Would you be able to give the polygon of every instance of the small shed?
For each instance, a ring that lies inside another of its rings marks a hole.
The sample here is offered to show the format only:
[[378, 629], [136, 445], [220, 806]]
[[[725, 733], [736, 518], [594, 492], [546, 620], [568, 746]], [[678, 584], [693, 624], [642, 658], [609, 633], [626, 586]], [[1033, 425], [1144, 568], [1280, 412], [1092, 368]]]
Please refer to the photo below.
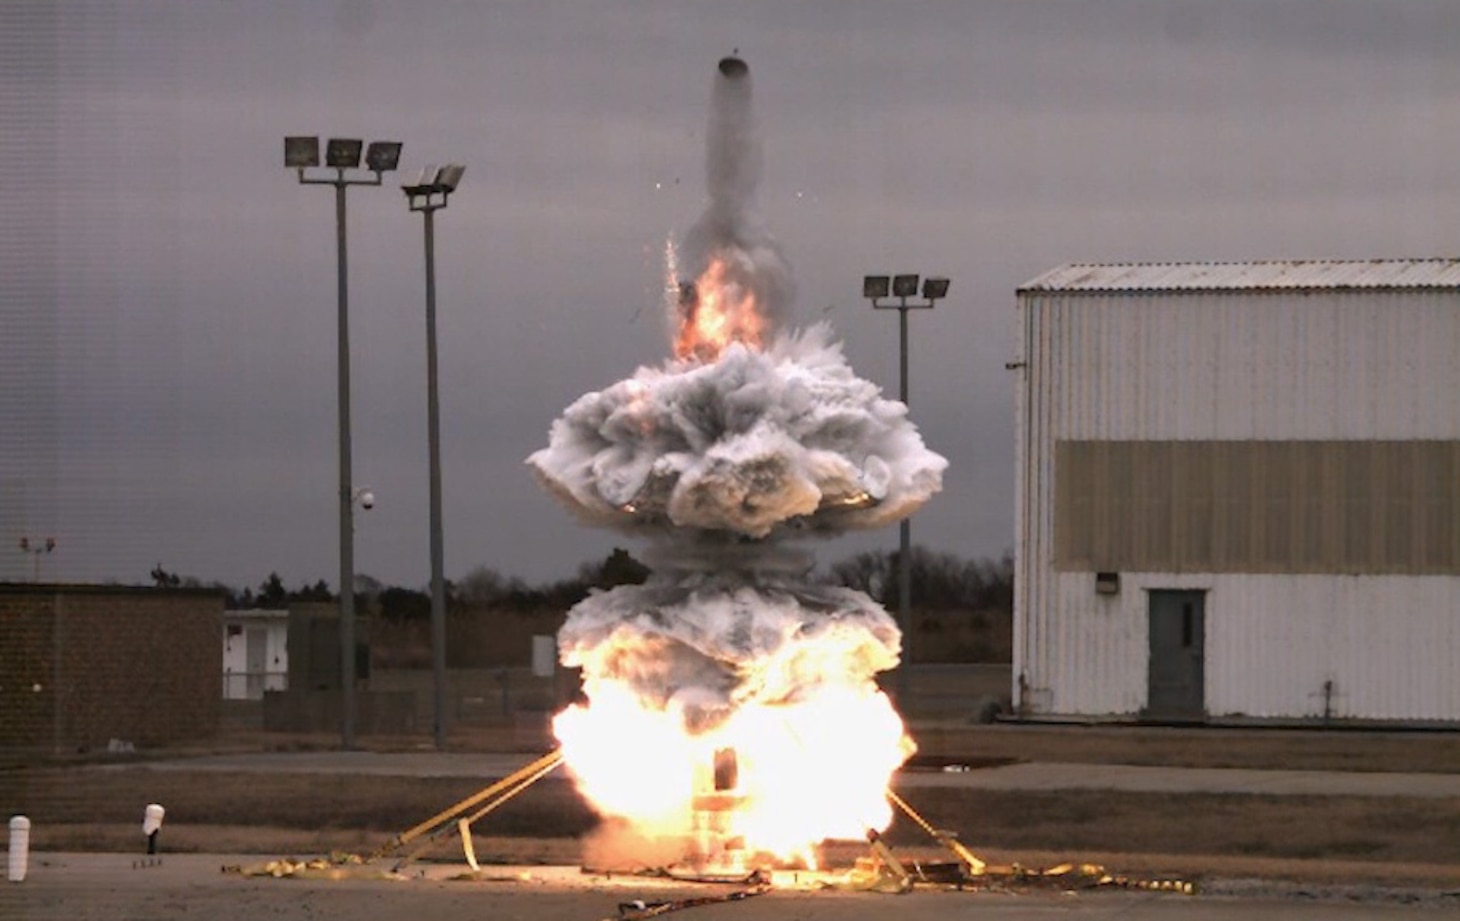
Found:
[[288, 643], [289, 611], [282, 609], [227, 610], [223, 616], [223, 698], [234, 700], [261, 700], [265, 691], [282, 691], [288, 689]]
[[1014, 701], [1027, 718], [1240, 722], [1387, 722], [1448, 725], [1460, 722], [1460, 271], [1460, 259], [1064, 265], [1019, 287], [1020, 352], [1011, 366], [1018, 374]]

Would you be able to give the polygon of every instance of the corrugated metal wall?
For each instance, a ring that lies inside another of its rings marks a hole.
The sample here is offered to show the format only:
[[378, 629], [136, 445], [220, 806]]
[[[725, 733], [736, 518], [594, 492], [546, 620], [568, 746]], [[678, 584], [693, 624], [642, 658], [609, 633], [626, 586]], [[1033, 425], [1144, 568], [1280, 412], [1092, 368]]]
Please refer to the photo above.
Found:
[[1460, 440], [1414, 439], [1401, 441], [1369, 440], [1309, 441], [1261, 440], [1055, 441], [1055, 564], [1057, 569], [1358, 574], [1460, 575]]
[[1460, 680], [1455, 677], [1460, 635], [1460, 576], [1126, 572], [1117, 595], [1096, 595], [1092, 573], [1054, 571], [1054, 448], [1056, 441], [1297, 440], [1454, 440], [1460, 437], [1460, 294], [1436, 290], [1073, 293], [1025, 290], [1019, 296], [1024, 335], [1019, 363], [1019, 401], [1015, 693], [1030, 714], [1101, 716], [1137, 714], [1146, 704], [1148, 588], [1205, 588], [1205, 703], [1210, 715], [1267, 718], [1335, 718], [1460, 721]]
[[1453, 292], [1321, 292], [1257, 293], [1024, 295], [1021, 300], [1034, 325], [1035, 344], [1044, 352], [1042, 381], [1035, 392], [1048, 403], [1054, 439], [1263, 439], [1302, 440], [1456, 438], [1460, 423], [1460, 300]]

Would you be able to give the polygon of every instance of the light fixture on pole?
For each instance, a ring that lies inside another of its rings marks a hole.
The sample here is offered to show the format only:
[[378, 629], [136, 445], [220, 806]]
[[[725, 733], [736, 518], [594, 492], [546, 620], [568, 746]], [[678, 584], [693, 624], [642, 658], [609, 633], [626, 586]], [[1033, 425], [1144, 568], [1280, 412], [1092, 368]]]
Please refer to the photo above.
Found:
[[[337, 255], [339, 503], [339, 582], [341, 689], [342, 693], [341, 720], [342, 746], [347, 749], [354, 746], [356, 718], [356, 670], [353, 539], [353, 507], [355, 496], [351, 482], [350, 391], [346, 217], [346, 189], [352, 185], [381, 186], [384, 172], [396, 170], [402, 146], [401, 142], [375, 141], [366, 146], [362, 140], [333, 138], [327, 140], [324, 167], [333, 171], [333, 175], [308, 175], [307, 170], [321, 167], [319, 138], [314, 136], [289, 136], [284, 139], [285, 166], [297, 170], [298, 181], [304, 185], [329, 185], [335, 188]], [[366, 169], [374, 174], [370, 179], [358, 176], [363, 148]]]
[[32, 540], [25, 535], [19, 538], [19, 549], [30, 556], [32, 561], [32, 571], [31, 582], [40, 582], [40, 563], [42, 555], [47, 555], [53, 552], [58, 544], [54, 537], [47, 537], [42, 540]]
[[464, 174], [465, 165], [448, 164], [442, 167], [428, 166], [403, 187], [410, 211], [422, 213], [424, 220], [428, 396], [428, 430], [430, 502], [431, 630], [434, 711], [433, 722], [434, 743], [438, 749], [444, 748], [446, 739], [446, 638], [439, 417], [434, 238], [434, 212], [445, 207]]
[[[932, 309], [937, 300], [946, 297], [950, 279], [930, 276], [922, 281], [923, 302], [908, 302], [918, 293], [919, 276], [915, 274], [903, 274], [892, 276], [864, 276], [863, 296], [871, 301], [873, 307], [879, 309], [896, 309], [899, 313], [899, 345], [900, 365], [899, 398], [906, 406], [909, 401], [908, 311], [914, 309]], [[902, 518], [899, 531], [898, 622], [905, 636], [911, 637], [911, 516]], [[907, 705], [908, 683], [906, 659], [911, 644], [904, 647], [904, 661], [896, 672], [896, 696], [901, 707]], [[881, 303], [890, 296], [898, 299], [896, 303]]]

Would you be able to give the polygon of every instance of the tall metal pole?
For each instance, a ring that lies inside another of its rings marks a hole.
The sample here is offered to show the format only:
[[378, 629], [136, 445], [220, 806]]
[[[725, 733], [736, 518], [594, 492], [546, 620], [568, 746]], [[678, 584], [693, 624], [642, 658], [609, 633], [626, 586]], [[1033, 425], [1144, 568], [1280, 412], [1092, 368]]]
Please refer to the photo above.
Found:
[[446, 639], [443, 558], [442, 501], [439, 419], [434, 242], [434, 207], [424, 211], [428, 388], [428, 419], [430, 503], [431, 628], [434, 704], [434, 741], [437, 749], [444, 749], [446, 742]]
[[[394, 141], [372, 141], [366, 149], [362, 139], [330, 138], [326, 148], [325, 165], [334, 172], [332, 177], [308, 176], [306, 170], [320, 166], [320, 145], [318, 136], [285, 136], [284, 141], [284, 166], [296, 170], [300, 185], [333, 185], [335, 190], [337, 253], [338, 338], [337, 349], [338, 392], [339, 554], [340, 729], [343, 749], [354, 748], [356, 724], [356, 630], [354, 596], [353, 505], [356, 499], [352, 482], [352, 451], [350, 431], [350, 363], [348, 325], [348, 276], [346, 195], [348, 185], [381, 186], [384, 172], [396, 170], [402, 144]], [[374, 174], [372, 179], [350, 178], [346, 172], [359, 169], [362, 147], [366, 168]]]
[[443, 562], [442, 494], [441, 477], [434, 237], [434, 212], [446, 206], [463, 175], [466, 166], [452, 163], [440, 168], [430, 167], [423, 169], [415, 182], [405, 184], [402, 189], [407, 197], [409, 210], [423, 212], [425, 257], [428, 391], [428, 412], [431, 596], [431, 639], [434, 709], [434, 743], [439, 750], [445, 748], [447, 731], [446, 616]]
[[[911, 643], [914, 632], [911, 618], [911, 515], [902, 518], [899, 525], [899, 619], [908, 648], [903, 651], [903, 660], [896, 672], [896, 696], [899, 706], [907, 707], [909, 700], [909, 671], [911, 656]], [[899, 397], [904, 406], [908, 406], [909, 394], [908, 304], [904, 296], [899, 307], [900, 379]]]
[[[916, 294], [919, 278], [916, 274], [902, 274], [895, 276], [865, 275], [863, 283], [863, 296], [869, 299], [874, 309], [897, 309], [899, 316], [899, 398], [906, 408], [909, 404], [909, 373], [908, 310], [913, 309], [932, 309], [938, 299], [946, 295], [949, 282], [945, 277], [929, 277], [923, 281], [923, 302], [909, 303], [908, 296]], [[896, 618], [905, 640], [901, 664], [896, 670], [893, 689], [897, 704], [905, 710], [910, 702], [910, 663], [912, 656], [911, 644], [914, 633], [911, 609], [911, 515], [899, 521], [898, 582], [898, 611]], [[894, 304], [885, 304], [880, 301], [891, 294], [899, 300]]]
[[338, 289], [338, 357], [339, 527], [339, 591], [341, 666], [341, 745], [346, 749], [354, 748], [356, 721], [356, 687], [353, 537], [353, 507], [350, 388], [350, 363], [348, 329], [348, 294], [346, 212], [346, 183], [341, 169], [340, 178], [335, 184], [336, 202]]

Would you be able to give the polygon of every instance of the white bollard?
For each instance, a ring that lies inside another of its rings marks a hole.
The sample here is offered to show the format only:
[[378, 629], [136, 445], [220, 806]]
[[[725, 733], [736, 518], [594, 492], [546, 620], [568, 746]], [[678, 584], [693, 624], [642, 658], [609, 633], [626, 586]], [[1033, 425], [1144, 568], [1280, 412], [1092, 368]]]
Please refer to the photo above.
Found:
[[28, 851], [31, 823], [27, 816], [17, 815], [11, 818], [9, 825], [8, 877], [10, 882], [22, 882], [27, 875]]
[[148, 842], [147, 853], [151, 855], [156, 853], [157, 836], [163, 821], [165, 811], [163, 806], [154, 803], [147, 806], [144, 812], [143, 830]]

